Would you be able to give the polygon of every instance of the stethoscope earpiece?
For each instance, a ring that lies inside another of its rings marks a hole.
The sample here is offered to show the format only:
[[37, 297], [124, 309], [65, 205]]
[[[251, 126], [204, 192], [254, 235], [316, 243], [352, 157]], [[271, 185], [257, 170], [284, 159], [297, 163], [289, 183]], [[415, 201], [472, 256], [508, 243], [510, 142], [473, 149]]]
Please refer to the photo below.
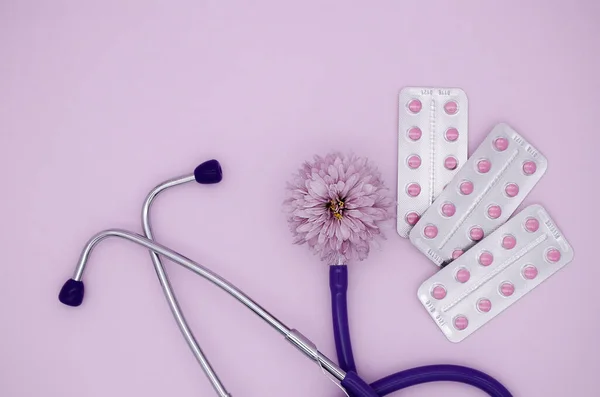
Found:
[[73, 279], [68, 279], [64, 284], [59, 293], [59, 298], [60, 302], [66, 305], [75, 307], [80, 306], [82, 302], [84, 297], [84, 285], [82, 281], [77, 281]]
[[201, 184], [212, 184], [219, 183], [222, 179], [222, 169], [220, 164], [217, 160], [213, 159], [204, 162], [196, 167], [194, 171], [194, 177], [196, 181]]

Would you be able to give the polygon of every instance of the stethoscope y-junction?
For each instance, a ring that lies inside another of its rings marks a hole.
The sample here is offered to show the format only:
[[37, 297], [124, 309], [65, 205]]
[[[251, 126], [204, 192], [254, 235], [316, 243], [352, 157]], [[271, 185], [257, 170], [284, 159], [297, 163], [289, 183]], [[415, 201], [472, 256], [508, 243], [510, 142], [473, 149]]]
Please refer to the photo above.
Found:
[[[322, 370], [334, 378], [349, 396], [362, 397], [370, 397], [383, 396], [414, 385], [436, 381], [452, 381], [472, 385], [495, 397], [512, 397], [511, 393], [499, 382], [485, 373], [468, 367], [453, 365], [432, 365], [413, 368], [390, 375], [370, 384], [363, 380], [356, 372], [352, 355], [347, 322], [347, 307], [344, 298], [334, 315], [336, 346], [338, 359], [342, 358], [340, 366], [320, 352], [312, 342], [297, 330], [289, 327], [276, 317], [227, 280], [196, 262], [169, 248], [154, 241], [151, 227], [150, 214], [152, 203], [159, 194], [169, 188], [195, 181], [201, 184], [215, 184], [222, 180], [222, 168], [216, 160], [209, 160], [196, 167], [193, 173], [168, 180], [156, 186], [145, 199], [142, 211], [142, 223], [144, 235], [121, 229], [110, 229], [99, 232], [88, 241], [82, 252], [72, 277], [63, 286], [59, 294], [59, 300], [67, 306], [80, 306], [84, 297], [84, 285], [82, 280], [86, 265], [92, 251], [99, 242], [109, 237], [118, 237], [142, 246], [148, 249], [157, 275], [167, 301], [177, 324], [184, 338], [219, 397], [231, 396], [221, 381], [192, 333], [182, 312], [160, 257], [164, 257], [181, 266], [201, 276], [222, 289], [260, 317], [282, 335], [294, 346], [312, 360], [318, 363]], [[331, 268], [338, 279], [344, 280], [345, 266]], [[332, 282], [332, 293], [338, 287]]]

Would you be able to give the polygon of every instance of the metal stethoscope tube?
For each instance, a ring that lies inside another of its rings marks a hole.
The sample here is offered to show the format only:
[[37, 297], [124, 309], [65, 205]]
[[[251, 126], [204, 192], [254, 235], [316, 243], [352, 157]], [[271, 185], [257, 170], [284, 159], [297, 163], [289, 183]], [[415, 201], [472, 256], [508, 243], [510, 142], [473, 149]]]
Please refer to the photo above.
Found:
[[[219, 397], [229, 397], [230, 395], [212, 367], [208, 359], [197, 342], [193, 333], [190, 329], [183, 313], [180, 308], [175, 294], [171, 286], [163, 265], [160, 258], [156, 252], [150, 250], [150, 256], [166, 299], [170, 307], [175, 320], [183, 336], [192, 352], [196, 358], [205, 374]], [[195, 176], [191, 174], [166, 181], [155, 187], [147, 196], [144, 202], [142, 213], [142, 225], [145, 236], [149, 239], [153, 239], [153, 234], [151, 229], [150, 214], [151, 205], [158, 194], [167, 189], [172, 187], [194, 181], [195, 183]]]
[[[150, 255], [162, 288], [176, 322], [190, 348], [219, 397], [231, 397], [227, 391], [199, 345], [190, 329], [180, 308], [160, 258], [159, 254], [203, 277], [235, 298], [273, 327], [297, 348], [310, 358], [318, 362], [320, 366], [340, 382], [346, 377], [346, 372], [314, 347], [316, 346], [295, 329], [291, 329], [253, 300], [233, 284], [204, 266], [160, 244], [153, 241], [150, 218], [151, 205], [158, 194], [171, 187], [198, 180], [194, 173], [166, 181], [156, 186], [147, 196], [142, 209], [142, 224], [146, 237], [123, 229], [109, 229], [98, 233], [89, 240], [83, 250], [71, 280], [67, 281], [61, 292], [63, 303], [78, 306], [83, 299], [83, 274], [92, 251], [99, 242], [109, 237], [118, 237], [145, 247], [150, 250]], [[72, 303], [66, 303], [72, 297], [76, 297]]]
[[321, 366], [338, 380], [342, 381], [347, 374], [326, 356], [320, 352], [314, 350], [312, 343], [306, 339], [296, 329], [291, 329], [244, 293], [230, 282], [196, 262], [166, 247], [138, 234], [122, 229], [108, 229], [98, 233], [88, 241], [81, 255], [73, 277], [70, 281], [80, 282], [88, 260], [93, 248], [101, 241], [109, 237], [116, 237], [124, 239], [145, 247], [161, 255], [201, 276], [222, 289], [238, 300], [283, 335], [295, 346], [309, 357], [318, 360]]

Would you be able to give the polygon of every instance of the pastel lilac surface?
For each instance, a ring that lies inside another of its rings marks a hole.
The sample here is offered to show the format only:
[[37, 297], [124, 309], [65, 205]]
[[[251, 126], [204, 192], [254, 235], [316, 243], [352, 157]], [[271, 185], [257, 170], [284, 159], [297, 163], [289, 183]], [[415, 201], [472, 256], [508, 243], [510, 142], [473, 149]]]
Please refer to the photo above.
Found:
[[[123, 226], [139, 232], [141, 204], [148, 191], [165, 179], [191, 172], [204, 159], [218, 158], [227, 177], [217, 185], [190, 185], [161, 196], [155, 203], [153, 223], [157, 239], [228, 278], [290, 326], [296, 327], [335, 361], [326, 267], [304, 247], [293, 246], [281, 207], [283, 185], [301, 162], [329, 149], [357, 152], [375, 160], [388, 187], [395, 189], [397, 166], [397, 95], [402, 86], [422, 84], [463, 87], [469, 98], [469, 146], [472, 153], [496, 122], [508, 121], [548, 157], [549, 170], [525, 201], [545, 205], [577, 251], [575, 261], [485, 327], [457, 345], [448, 342], [415, 299], [415, 289], [438, 269], [390, 227], [381, 250], [373, 250], [365, 262], [350, 267], [349, 310], [358, 373], [370, 380], [416, 365], [446, 363], [469, 365], [495, 376], [518, 396], [586, 396], [597, 386], [599, 321], [582, 302], [594, 302], [600, 271], [597, 261], [597, 191], [585, 170], [596, 170], [600, 138], [597, 127], [600, 57], [599, 1], [450, 1], [369, 3], [309, 0], [299, 3], [260, 0], [252, 2], [183, 1], [176, 4], [143, 1], [59, 2], [11, 1], [0, 5], [0, 162], [3, 182], [0, 233], [3, 251], [1, 302], [0, 395], [24, 397], [215, 396], [181, 336], [161, 293], [146, 250], [112, 240], [95, 249], [85, 280], [86, 298], [79, 308], [66, 307], [55, 296], [72, 272], [84, 243], [99, 229]], [[279, 335], [222, 292], [185, 270], [164, 262], [192, 329], [233, 396], [343, 396], [315, 365], [283, 341]], [[451, 382], [413, 387], [399, 394], [409, 397], [483, 397], [481, 391]], [[558, 321], [567, 312], [573, 321]]]

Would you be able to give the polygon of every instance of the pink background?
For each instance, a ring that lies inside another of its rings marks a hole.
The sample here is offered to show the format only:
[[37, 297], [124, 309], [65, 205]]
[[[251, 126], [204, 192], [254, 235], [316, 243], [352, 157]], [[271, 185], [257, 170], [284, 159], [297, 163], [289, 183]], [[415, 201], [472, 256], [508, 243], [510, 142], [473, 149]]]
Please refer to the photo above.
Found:
[[[600, 273], [597, 261], [597, 197], [591, 184], [597, 180], [600, 49], [599, 1], [472, 1], [355, 2], [341, 1], [197, 1], [152, 3], [145, 1], [47, 2], [3, 1], [0, 7], [0, 114], [2, 189], [1, 203], [0, 382], [1, 396], [212, 396], [212, 390], [176, 328], [156, 280], [147, 250], [110, 239], [95, 251], [86, 275], [87, 299], [77, 310], [61, 305], [56, 298], [61, 285], [71, 275], [83, 245], [91, 235], [104, 228], [119, 227], [140, 231], [140, 206], [148, 190], [164, 179], [191, 171], [198, 162], [215, 157], [222, 162], [226, 179], [217, 187], [187, 186], [160, 198], [155, 208], [156, 238], [227, 277], [291, 327], [297, 327], [334, 359], [326, 268], [303, 247], [293, 246], [281, 208], [285, 183], [303, 160], [332, 149], [355, 152], [376, 159], [391, 190], [396, 190], [397, 92], [407, 85], [456, 86], [465, 89], [470, 101], [470, 153], [497, 122], [507, 122], [529, 139], [549, 158], [549, 171], [525, 202], [545, 205], [576, 250], [575, 261], [499, 317], [460, 344], [448, 343], [416, 299], [416, 288], [437, 269], [390, 226], [383, 249], [351, 268], [350, 309], [354, 348], [359, 371], [369, 381], [408, 367], [444, 362], [473, 366], [498, 378], [517, 396], [592, 396], [599, 385], [599, 326], [595, 292]], [[340, 396], [340, 391], [308, 360], [253, 314], [207, 282], [168, 262], [168, 271], [197, 338], [233, 396]], [[413, 387], [399, 396], [482, 396], [480, 391], [454, 383]]]

